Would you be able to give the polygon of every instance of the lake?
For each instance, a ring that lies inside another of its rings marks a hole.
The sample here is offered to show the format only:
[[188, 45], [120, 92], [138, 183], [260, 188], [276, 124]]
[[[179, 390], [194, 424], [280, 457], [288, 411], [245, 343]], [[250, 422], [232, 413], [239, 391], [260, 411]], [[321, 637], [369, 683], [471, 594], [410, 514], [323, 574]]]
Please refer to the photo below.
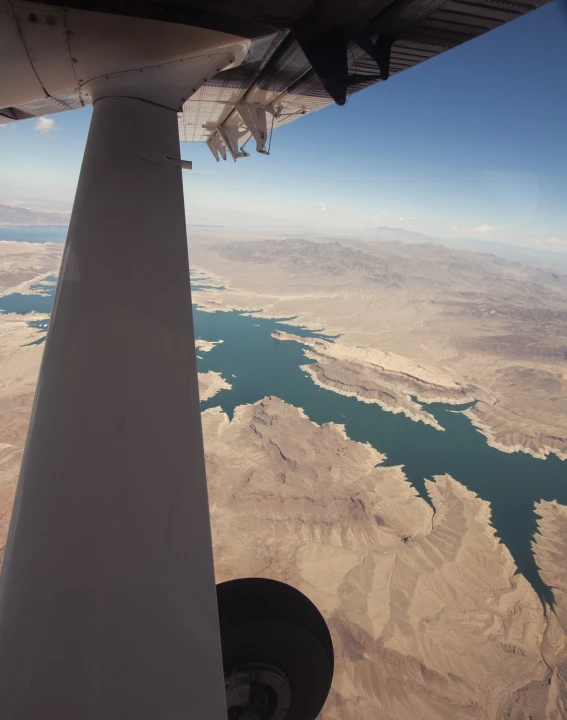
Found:
[[0, 241], [16, 241], [34, 243], [44, 243], [48, 242], [65, 243], [68, 227], [61, 225], [55, 225], [53, 226], [6, 226], [0, 227]]
[[[236, 406], [257, 401], [268, 395], [274, 395], [291, 404], [302, 408], [310, 419], [318, 423], [332, 422], [344, 425], [348, 436], [354, 440], [369, 443], [387, 456], [386, 465], [402, 465], [408, 479], [422, 496], [429, 502], [424, 480], [446, 472], [492, 504], [492, 519], [498, 535], [509, 549], [518, 567], [545, 601], [552, 602], [551, 590], [540, 579], [531, 549], [531, 541], [536, 528], [534, 501], [544, 498], [567, 504], [567, 464], [553, 455], [544, 461], [523, 453], [504, 453], [491, 447], [465, 416], [455, 411], [455, 406], [436, 403], [425, 406], [446, 431], [441, 432], [427, 425], [384, 411], [377, 405], [364, 403], [316, 386], [300, 366], [312, 362], [304, 357], [302, 348], [298, 343], [278, 341], [270, 336], [277, 328], [303, 336], [319, 335], [294, 326], [292, 317], [278, 321], [239, 313], [235, 311], [210, 313], [201, 311], [194, 306], [195, 336], [210, 341], [225, 341], [207, 353], [201, 352], [198, 362], [199, 372], [218, 371], [232, 386], [232, 390], [224, 390], [201, 405], [203, 409], [220, 405], [231, 418]], [[12, 312], [29, 312], [29, 307], [46, 312], [46, 299], [52, 302], [55, 286], [47, 282], [39, 288], [43, 295], [7, 296], [0, 298], [0, 309]], [[44, 339], [47, 322], [35, 320], [29, 324], [38, 330], [38, 343]], [[212, 287], [200, 276], [193, 284], [194, 290]]]

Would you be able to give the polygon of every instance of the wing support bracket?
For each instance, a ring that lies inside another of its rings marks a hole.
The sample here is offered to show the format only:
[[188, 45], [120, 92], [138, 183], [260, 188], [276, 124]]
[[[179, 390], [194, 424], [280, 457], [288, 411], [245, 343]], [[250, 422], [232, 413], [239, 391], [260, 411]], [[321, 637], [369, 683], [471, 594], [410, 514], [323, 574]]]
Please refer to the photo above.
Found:
[[238, 158], [250, 156], [242, 147], [239, 147], [239, 139], [249, 131], [243, 130], [238, 125], [226, 125], [225, 123], [218, 126], [217, 132], [235, 162]]
[[235, 108], [241, 117], [248, 130], [256, 142], [256, 151], [262, 154], [269, 155], [269, 150], [265, 147], [268, 139], [267, 120], [267, 115], [270, 114], [274, 119], [280, 116], [280, 110], [270, 105], [262, 105], [257, 103], [249, 104], [245, 102], [236, 104]]
[[207, 140], [206, 143], [215, 158], [216, 162], [219, 162], [220, 158], [226, 161], [226, 146], [223, 142], [216, 130]]
[[[206, 142], [216, 161], [227, 160], [227, 150], [235, 162], [240, 157], [249, 157], [249, 153], [244, 150], [244, 146], [251, 136], [256, 142], [256, 149], [260, 154], [269, 155], [270, 147], [266, 147], [269, 137], [271, 142], [271, 134], [273, 130], [273, 123], [276, 118], [280, 117], [282, 108], [242, 101], [236, 104], [233, 111], [225, 121], [218, 126], [206, 124], [202, 127], [212, 131]], [[235, 117], [234, 112], [240, 117], [240, 122], [233, 124], [229, 121]], [[272, 115], [272, 123], [269, 133], [267, 115]], [[250, 135], [244, 143], [240, 146], [240, 140], [244, 135]]]

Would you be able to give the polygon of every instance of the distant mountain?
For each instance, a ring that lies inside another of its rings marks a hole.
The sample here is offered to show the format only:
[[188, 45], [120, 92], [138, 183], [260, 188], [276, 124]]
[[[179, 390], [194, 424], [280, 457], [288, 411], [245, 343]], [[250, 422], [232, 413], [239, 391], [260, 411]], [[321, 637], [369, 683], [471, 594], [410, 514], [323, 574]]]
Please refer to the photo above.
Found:
[[532, 264], [559, 271], [563, 273], [567, 272], [567, 253], [556, 252], [543, 249], [538, 249], [474, 238], [458, 238], [460, 239], [443, 241], [445, 245], [460, 249], [466, 249], [477, 252], [494, 254], [507, 259]]
[[26, 208], [0, 204], [0, 226], [9, 225], [67, 225], [69, 222], [69, 214], [37, 211]]
[[351, 274], [373, 281], [379, 281], [384, 285], [400, 285], [403, 279], [384, 259], [355, 248], [348, 247], [338, 241], [326, 242], [316, 242], [300, 239], [290, 239], [278, 241], [271, 240], [250, 242], [240, 242], [215, 246], [221, 256], [233, 262], [247, 262], [259, 264], [275, 264], [294, 274], [310, 274], [340, 276]]
[[288, 239], [230, 243], [213, 246], [213, 250], [226, 260], [264, 265], [276, 265], [293, 276], [334, 276], [346, 279], [348, 275], [358, 277], [361, 282], [378, 285], [382, 288], [404, 288], [420, 297], [431, 297], [438, 301], [440, 292], [449, 292], [451, 307], [461, 302], [463, 293], [476, 295], [481, 287], [480, 307], [486, 305], [489, 294], [504, 304], [510, 304], [509, 296], [513, 287], [516, 298], [527, 295], [525, 307], [530, 308], [538, 304], [532, 295], [536, 291], [542, 299], [550, 287], [567, 292], [567, 275], [556, 269], [535, 267], [491, 253], [481, 253], [459, 248], [450, 248], [435, 242], [404, 243], [397, 240], [352, 240], [347, 243], [333, 242], [316, 242], [300, 239]]
[[451, 239], [430, 237], [420, 233], [405, 230], [400, 228], [382, 227], [373, 228], [353, 233], [356, 239], [372, 241], [395, 240], [406, 244], [425, 243], [431, 243], [451, 248], [467, 250], [479, 253], [488, 253], [506, 259], [538, 266], [567, 273], [567, 253], [556, 252], [548, 250], [492, 241], [480, 238], [463, 238]]

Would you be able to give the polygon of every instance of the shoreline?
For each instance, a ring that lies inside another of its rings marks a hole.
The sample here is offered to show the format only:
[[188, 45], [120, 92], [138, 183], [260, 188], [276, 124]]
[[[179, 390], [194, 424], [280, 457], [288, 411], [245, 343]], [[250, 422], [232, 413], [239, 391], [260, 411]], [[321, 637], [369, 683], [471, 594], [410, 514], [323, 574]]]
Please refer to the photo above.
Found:
[[468, 418], [475, 429], [485, 437], [488, 445], [502, 452], [510, 454], [517, 452], [521, 452], [532, 456], [537, 459], [545, 460], [551, 455], [556, 455], [559, 460], [563, 461], [567, 461], [567, 452], [549, 445], [538, 439], [530, 438], [531, 441], [538, 444], [540, 449], [535, 449], [519, 442], [512, 444], [507, 444], [496, 439], [496, 433], [488, 423], [483, 423], [478, 414], [474, 412], [474, 408], [468, 408], [468, 409], [456, 411], [464, 415]]
[[308, 373], [314, 384], [323, 389], [348, 397], [354, 397], [359, 401], [368, 404], [377, 404], [383, 411], [395, 414], [403, 414], [409, 419], [415, 422], [422, 422], [440, 431], [446, 431], [435, 418], [425, 411], [423, 411], [423, 417], [417, 410], [414, 415], [408, 408], [389, 406], [383, 401], [377, 398], [368, 398], [354, 391], [349, 391], [330, 385], [323, 383], [313, 369], [313, 365], [301, 365], [300, 369]]
[[200, 402], [206, 402], [223, 390], [232, 390], [232, 385], [226, 381], [220, 372], [210, 370], [205, 373], [198, 373], [199, 388]]
[[[225, 291], [200, 295], [198, 290], [194, 297], [197, 308], [204, 312], [228, 312], [233, 311], [246, 315], [252, 315], [299, 328], [303, 331], [340, 337], [350, 330], [336, 326], [331, 326], [321, 318], [306, 317], [302, 314], [282, 318], [282, 313], [274, 310], [273, 304], [281, 299], [289, 300], [289, 298], [269, 297], [261, 308], [258, 303], [226, 302], [222, 296]], [[414, 398], [425, 405], [438, 402], [449, 405], [459, 405], [470, 402], [492, 405], [500, 400], [489, 387], [482, 386], [471, 388], [451, 380], [448, 388], [428, 388], [424, 390], [414, 386], [410, 392], [390, 387], [392, 379], [387, 377], [387, 388], [399, 397]], [[548, 444], [536, 434], [525, 433], [525, 440], [510, 444], [497, 440], [491, 426], [469, 410], [462, 411], [478, 431], [486, 438], [487, 444], [504, 453], [522, 452], [539, 459], [545, 459], [554, 453], [560, 460], [567, 460], [567, 451]], [[410, 419], [441, 429], [437, 422], [424, 407], [415, 408], [392, 407], [376, 398], [367, 398], [362, 394], [318, 382], [318, 386], [336, 393], [354, 397], [363, 402], [373, 402], [387, 412], [402, 413]], [[381, 373], [398, 373], [400, 383], [422, 383], [442, 377], [436, 370], [431, 375], [420, 363], [408, 360], [414, 368], [426, 370], [425, 378], [395, 366], [396, 355], [392, 353], [381, 353], [381, 357], [386, 359], [386, 368], [382, 367], [378, 375], [383, 380]], [[314, 353], [321, 350], [314, 343], [327, 342], [335, 348], [349, 348], [333, 340], [323, 341], [319, 338], [299, 338], [295, 341], [311, 348]], [[241, 296], [257, 299], [254, 292], [238, 291], [225, 277], [215, 273], [209, 273], [210, 277], [223, 284], [233, 293], [237, 293]], [[284, 340], [285, 331], [276, 330], [280, 340]], [[315, 381], [314, 370], [308, 370], [310, 378]], [[515, 417], [512, 411], [509, 422], [513, 426]], [[319, 361], [319, 357], [310, 356], [306, 351], [307, 358]], [[356, 358], [356, 362], [365, 362], [364, 353], [361, 358]], [[369, 349], [370, 356], [381, 352]], [[201, 265], [198, 272], [208, 273]]]

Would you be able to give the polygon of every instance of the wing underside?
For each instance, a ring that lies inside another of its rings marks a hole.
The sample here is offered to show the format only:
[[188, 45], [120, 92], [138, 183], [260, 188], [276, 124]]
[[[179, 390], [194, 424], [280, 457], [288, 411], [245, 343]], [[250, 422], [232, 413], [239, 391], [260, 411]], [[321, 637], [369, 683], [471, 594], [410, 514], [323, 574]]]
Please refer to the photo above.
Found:
[[[207, 142], [216, 158], [246, 156], [251, 146], [266, 153], [270, 140], [270, 131], [335, 102], [342, 104], [354, 93], [387, 79], [535, 9], [546, 2], [504, 2], [500, 0], [392, 0], [376, 0], [359, 2], [319, 2], [304, 8], [304, 18], [285, 16], [286, 26], [253, 41], [252, 48], [257, 44], [260, 61], [253, 61], [249, 73], [247, 64], [211, 79], [185, 103], [180, 119], [181, 140]], [[279, 17], [263, 15], [266, 22], [281, 21], [285, 3], [271, 3], [280, 9]]]
[[[251, 149], [268, 154], [272, 130], [332, 103], [344, 104], [352, 94], [391, 77], [546, 4], [547, 0], [509, 2], [505, 0], [308, 0], [166, 0], [135, 0], [122, 4], [101, 0], [62, 0], [44, 4], [11, 0], [4, 7], [3, 23], [11, 22], [13, 39], [18, 35], [32, 42], [38, 35], [39, 19], [30, 34], [29, 8], [52, 9], [60, 14], [84, 10], [206, 28], [241, 36], [250, 40], [248, 53], [240, 65], [215, 74], [189, 96], [179, 113], [180, 140], [206, 142], [217, 160], [246, 157]], [[0, 109], [0, 123], [81, 107], [90, 102], [78, 77], [67, 89], [51, 92], [45, 86], [32, 98]], [[61, 43], [62, 57], [67, 48]]]

